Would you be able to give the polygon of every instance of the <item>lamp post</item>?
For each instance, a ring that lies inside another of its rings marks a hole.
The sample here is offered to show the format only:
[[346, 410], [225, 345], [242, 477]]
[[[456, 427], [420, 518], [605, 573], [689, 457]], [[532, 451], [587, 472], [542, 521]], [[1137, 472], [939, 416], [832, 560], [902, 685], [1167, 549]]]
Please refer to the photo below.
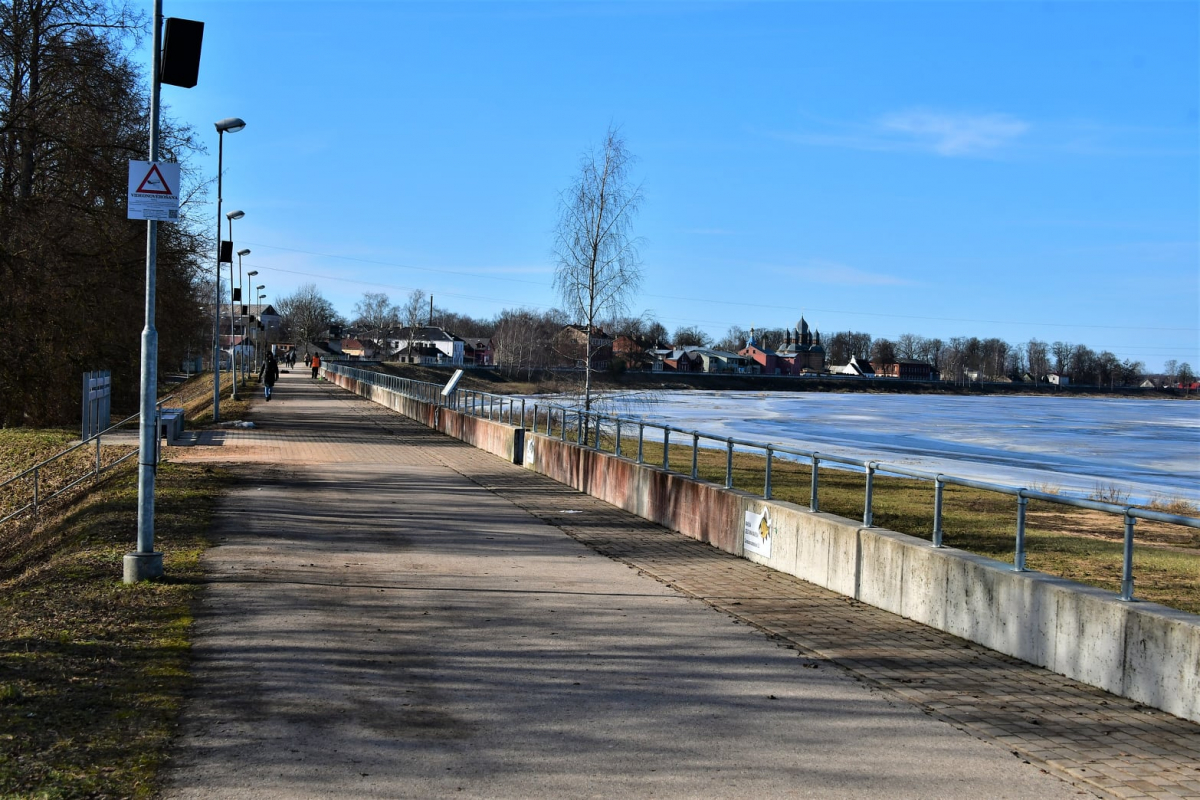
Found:
[[[257, 333], [251, 332], [254, 350], [252, 354], [251, 364], [252, 370], [256, 370], [257, 366], [256, 362], [257, 350]], [[257, 269], [246, 273], [248, 279], [258, 275]], [[248, 249], [239, 252], [239, 270], [241, 265], [240, 258], [243, 254], [248, 255], [251, 251]], [[249, 316], [245, 318], [244, 330], [250, 330], [249, 325]], [[247, 306], [248, 310], [254, 307], [247, 299]], [[248, 291], [250, 286], [247, 286]]]
[[247, 329], [245, 318], [245, 314], [240, 310], [247, 305], [245, 296], [242, 287], [242, 257], [250, 254], [251, 250], [247, 248], [237, 251], [239, 275], [238, 278], [239, 310], [238, 317], [243, 320], [242, 329], [243, 333], [241, 342], [239, 342], [237, 359], [241, 384], [244, 388], [245, 382], [245, 374], [244, 345], [246, 337]]
[[[234, 307], [233, 272], [232, 252], [229, 263], [230, 279], [230, 310], [231, 314], [230, 327], [231, 339], [230, 344], [231, 366], [233, 378], [232, 387], [232, 400], [238, 400], [238, 367], [236, 357], [236, 331], [235, 327], [236, 321], [236, 315]], [[240, 219], [245, 216], [244, 211], [234, 210], [225, 214], [228, 221], [230, 250], [233, 246], [232, 223], [235, 219]], [[237, 294], [240, 296], [240, 281]]]
[[[259, 306], [258, 324], [266, 335], [265, 325], [262, 321], [262, 300], [266, 297], [265, 293], [258, 294], [266, 285], [258, 285], [255, 290], [256, 292], [256, 302]], [[261, 349], [263, 338], [270, 340], [265, 336], [260, 336], [258, 344], [256, 347], [256, 353]], [[265, 361], [260, 354], [259, 359], [260, 364]]]
[[218, 155], [217, 242], [217, 262], [215, 276], [214, 301], [214, 330], [213, 353], [214, 385], [213, 422], [220, 422], [219, 398], [220, 394], [220, 348], [219, 344], [220, 330], [219, 322], [220, 306], [220, 292], [219, 288], [221, 256], [221, 236], [220, 225], [222, 198], [223, 160], [223, 136], [225, 132], [235, 133], [245, 128], [246, 123], [239, 118], [231, 117], [216, 121], [215, 126], [219, 138]]

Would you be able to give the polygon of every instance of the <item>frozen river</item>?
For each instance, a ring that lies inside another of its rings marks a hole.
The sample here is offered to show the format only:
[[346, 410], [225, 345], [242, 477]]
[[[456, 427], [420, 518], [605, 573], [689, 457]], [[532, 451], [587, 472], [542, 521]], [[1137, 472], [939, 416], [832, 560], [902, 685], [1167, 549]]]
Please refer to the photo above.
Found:
[[971, 478], [1033, 488], [1054, 487], [1073, 494], [1088, 495], [1098, 487], [1119, 486], [1137, 503], [1154, 497], [1181, 498], [1200, 504], [1200, 402], [1012, 396], [988, 397], [762, 392], [672, 392], [653, 395], [622, 409], [617, 413], [706, 433], [866, 459], [873, 459]]

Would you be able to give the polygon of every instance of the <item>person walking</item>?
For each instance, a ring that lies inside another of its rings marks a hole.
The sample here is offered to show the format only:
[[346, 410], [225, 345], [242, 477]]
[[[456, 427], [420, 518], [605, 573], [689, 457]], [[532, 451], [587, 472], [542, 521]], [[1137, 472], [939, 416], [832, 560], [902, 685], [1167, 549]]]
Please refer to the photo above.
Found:
[[318, 354], [313, 354], [311, 362], [312, 374], [312, 379], [317, 379], [321, 362], [320, 358]]
[[277, 360], [273, 353], [268, 353], [267, 358], [262, 367], [259, 375], [264, 387], [265, 399], [270, 402], [273, 391], [273, 387], [279, 376], [279, 369]]

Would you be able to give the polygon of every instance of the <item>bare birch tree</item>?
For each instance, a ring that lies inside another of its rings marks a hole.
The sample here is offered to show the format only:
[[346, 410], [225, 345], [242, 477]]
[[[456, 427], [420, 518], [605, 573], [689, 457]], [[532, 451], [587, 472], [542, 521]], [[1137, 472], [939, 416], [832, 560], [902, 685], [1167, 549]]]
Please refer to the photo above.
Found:
[[641, 283], [642, 275], [639, 249], [643, 241], [633, 235], [632, 226], [643, 199], [641, 186], [632, 183], [629, 171], [634, 161], [618, 131], [610, 127], [600, 148], [587, 151], [581, 156], [579, 173], [572, 185], [560, 195], [554, 250], [557, 262], [554, 284], [567, 309], [586, 330], [584, 409], [590, 411], [593, 358], [596, 346], [593, 335], [598, 317], [623, 313]]
[[424, 292], [418, 289], [414, 289], [409, 294], [404, 304], [399, 308], [404, 323], [407, 327], [408, 357], [408, 363], [414, 363], [414, 349], [417, 333], [417, 329], [421, 326], [426, 307], [427, 298]]

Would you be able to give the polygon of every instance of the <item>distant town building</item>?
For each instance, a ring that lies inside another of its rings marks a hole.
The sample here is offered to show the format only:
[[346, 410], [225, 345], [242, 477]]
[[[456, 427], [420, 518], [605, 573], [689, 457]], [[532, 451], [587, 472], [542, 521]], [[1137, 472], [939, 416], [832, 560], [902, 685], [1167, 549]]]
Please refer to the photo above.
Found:
[[771, 375], [788, 375], [817, 374], [826, 372], [826, 352], [820, 341], [820, 333], [812, 331], [802, 316], [796, 328], [785, 332], [785, 345], [777, 350], [773, 350], [759, 343], [752, 327], [750, 337], [745, 347], [737, 353], [756, 365], [761, 373]]

